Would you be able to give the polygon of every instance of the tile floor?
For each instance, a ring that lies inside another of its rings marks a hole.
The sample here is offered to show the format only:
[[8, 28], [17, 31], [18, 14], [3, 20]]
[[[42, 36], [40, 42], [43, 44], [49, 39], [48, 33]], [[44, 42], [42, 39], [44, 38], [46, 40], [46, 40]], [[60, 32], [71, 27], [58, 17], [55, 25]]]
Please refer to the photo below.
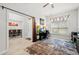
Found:
[[[7, 53], [5, 54], [8, 55], [27, 55], [30, 54], [25, 51], [25, 48], [32, 45], [34, 43], [32, 41], [27, 39], [17, 37], [15, 38], [10, 38], [9, 42], [9, 46], [10, 45]], [[54, 37], [52, 36], [48, 39], [52, 39], [50, 38], [54, 39]], [[60, 38], [62, 37], [57, 37]]]
[[28, 55], [28, 54], [25, 50], [25, 48], [33, 44], [34, 43], [29, 40], [21, 38], [13, 38], [12, 40], [11, 38], [9, 44], [10, 46], [7, 53], [5, 54], [10, 55]]

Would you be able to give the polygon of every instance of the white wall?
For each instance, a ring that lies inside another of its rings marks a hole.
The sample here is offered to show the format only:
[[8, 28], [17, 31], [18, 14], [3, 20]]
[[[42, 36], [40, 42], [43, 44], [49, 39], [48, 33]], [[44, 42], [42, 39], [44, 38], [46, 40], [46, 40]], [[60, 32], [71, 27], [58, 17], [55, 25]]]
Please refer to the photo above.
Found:
[[32, 19], [29, 20], [27, 25], [29, 25], [28, 31], [29, 35], [28, 33], [28, 38], [31, 38], [32, 40]]
[[6, 10], [1, 8], [0, 6], [0, 54], [1, 54], [7, 51], [7, 21], [6, 14]]
[[78, 32], [79, 30], [79, 7], [78, 9]]
[[26, 38], [31, 38], [32, 40], [32, 19], [29, 20], [29, 17], [28, 17], [24, 19], [23, 26], [23, 37]]
[[35, 18], [36, 25], [40, 25], [40, 18], [38, 17]]
[[9, 12], [8, 13], [8, 19], [7, 19], [9, 24], [9, 22], [15, 22], [19, 25], [17, 26], [8, 26], [8, 29], [22, 29], [23, 23], [23, 19], [24, 21], [23, 17], [22, 17], [19, 15], [15, 13]]

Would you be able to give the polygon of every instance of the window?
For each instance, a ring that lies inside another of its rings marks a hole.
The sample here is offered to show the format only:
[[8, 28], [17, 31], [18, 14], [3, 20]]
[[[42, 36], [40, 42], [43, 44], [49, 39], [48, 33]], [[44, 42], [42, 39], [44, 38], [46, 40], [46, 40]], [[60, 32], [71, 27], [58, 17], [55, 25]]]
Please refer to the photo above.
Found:
[[51, 20], [51, 24], [52, 34], [55, 34], [66, 35], [68, 31], [67, 22], [67, 18], [65, 18], [62, 16], [63, 17], [59, 17]]

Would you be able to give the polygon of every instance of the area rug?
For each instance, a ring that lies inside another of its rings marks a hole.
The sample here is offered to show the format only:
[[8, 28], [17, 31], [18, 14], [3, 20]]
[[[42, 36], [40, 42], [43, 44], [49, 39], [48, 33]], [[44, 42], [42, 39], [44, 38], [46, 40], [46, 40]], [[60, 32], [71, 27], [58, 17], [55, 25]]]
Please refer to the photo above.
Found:
[[72, 41], [71, 40], [63, 39], [51, 39], [47, 40], [44, 40], [43, 42], [55, 47], [56, 49], [61, 50], [66, 54], [64, 55], [78, 55], [78, 53], [76, 49], [76, 45], [72, 43]]
[[26, 52], [27, 52], [32, 55], [63, 55], [65, 53], [63, 51], [55, 49], [55, 47], [47, 44], [48, 43], [41, 42], [37, 42], [31, 46], [26, 48]]
[[27, 50], [25, 51], [32, 55], [78, 55], [78, 54], [74, 45], [68, 40], [54, 39], [50, 39], [48, 40], [40, 41], [35, 43], [29, 47], [28, 47], [24, 50]]

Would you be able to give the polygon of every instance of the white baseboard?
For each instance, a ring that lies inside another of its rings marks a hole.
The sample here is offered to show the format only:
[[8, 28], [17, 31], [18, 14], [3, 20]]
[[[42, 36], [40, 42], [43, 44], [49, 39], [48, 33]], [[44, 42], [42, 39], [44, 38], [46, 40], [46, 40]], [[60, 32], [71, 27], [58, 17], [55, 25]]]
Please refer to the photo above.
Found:
[[7, 53], [7, 49], [1, 52], [0, 51], [0, 55], [3, 55]]

